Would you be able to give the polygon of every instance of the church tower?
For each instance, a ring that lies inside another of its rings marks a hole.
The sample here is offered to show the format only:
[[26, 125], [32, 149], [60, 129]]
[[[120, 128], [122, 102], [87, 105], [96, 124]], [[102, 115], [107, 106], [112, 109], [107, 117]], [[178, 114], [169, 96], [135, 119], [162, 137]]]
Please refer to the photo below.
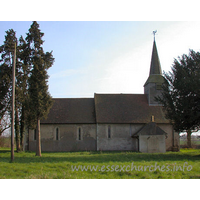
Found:
[[[155, 39], [155, 35], [154, 36], [153, 48], [152, 53], [151, 62], [149, 76], [145, 84], [144, 85], [144, 93], [147, 94], [148, 100], [149, 105], [152, 106], [157, 106], [159, 105], [158, 102], [155, 101], [155, 97], [158, 96], [160, 96], [162, 91], [162, 84], [163, 84], [165, 79], [164, 78], [162, 75], [162, 72], [159, 58], [156, 45]], [[153, 33], [155, 34], [155, 32]]]

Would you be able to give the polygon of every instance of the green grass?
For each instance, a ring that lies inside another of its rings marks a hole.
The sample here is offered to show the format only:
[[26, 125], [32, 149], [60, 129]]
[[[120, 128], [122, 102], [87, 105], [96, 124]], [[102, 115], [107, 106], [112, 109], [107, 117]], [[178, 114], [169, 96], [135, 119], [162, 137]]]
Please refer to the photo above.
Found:
[[[150, 154], [131, 152], [72, 152], [52, 153], [42, 152], [42, 157], [36, 157], [34, 152], [25, 152], [15, 153], [15, 158], [13, 163], [10, 162], [10, 149], [2, 148], [0, 150], [0, 179], [7, 179], [50, 179], [90, 179], [94, 178], [99, 179], [133, 179], [137, 178], [141, 179], [145, 178], [149, 179], [168, 178], [182, 179], [180, 178], [195, 179], [200, 178], [200, 150], [194, 149], [189, 150], [183, 149], [179, 152], [168, 152], [164, 154]], [[92, 172], [89, 167], [87, 171], [81, 171], [80, 167], [78, 171], [72, 170], [72, 166], [80, 166], [91, 166], [93, 168]], [[159, 169], [155, 170], [155, 166], [163, 167], [161, 172]], [[186, 166], [183, 171], [184, 164]], [[148, 169], [151, 165], [151, 170]]]
[[[192, 140], [192, 145], [200, 145], [200, 140]], [[180, 140], [180, 145], [186, 145], [187, 144], [187, 140]]]

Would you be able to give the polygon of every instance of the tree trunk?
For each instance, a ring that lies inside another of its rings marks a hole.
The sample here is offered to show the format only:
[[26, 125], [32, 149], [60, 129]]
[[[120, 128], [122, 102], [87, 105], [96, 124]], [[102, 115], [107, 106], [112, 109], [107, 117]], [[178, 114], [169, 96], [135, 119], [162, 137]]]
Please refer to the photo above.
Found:
[[16, 107], [15, 114], [15, 129], [16, 143], [16, 147], [18, 153], [20, 150], [20, 137], [19, 122], [18, 110]]
[[40, 119], [37, 119], [37, 123], [36, 134], [36, 156], [41, 156], [41, 144], [40, 129]]
[[[3, 132], [3, 130], [1, 126], [0, 127], [0, 137]], [[1, 120], [2, 120], [0, 116], [0, 123], [1, 125]]]
[[191, 130], [187, 130], [187, 146], [188, 148], [192, 148], [191, 141]]
[[24, 151], [24, 135], [25, 131], [24, 120], [24, 106], [22, 106], [22, 111], [21, 120], [20, 125], [21, 123], [20, 132], [20, 141], [21, 151]]

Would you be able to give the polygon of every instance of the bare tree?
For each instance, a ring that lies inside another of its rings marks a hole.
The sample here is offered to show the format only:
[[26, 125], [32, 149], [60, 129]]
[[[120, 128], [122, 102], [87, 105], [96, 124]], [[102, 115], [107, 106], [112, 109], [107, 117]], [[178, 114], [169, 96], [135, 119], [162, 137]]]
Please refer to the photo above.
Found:
[[11, 124], [10, 123], [10, 116], [8, 112], [5, 112], [5, 113], [1, 119], [0, 120], [0, 137], [3, 133], [3, 132], [9, 128], [10, 128]]

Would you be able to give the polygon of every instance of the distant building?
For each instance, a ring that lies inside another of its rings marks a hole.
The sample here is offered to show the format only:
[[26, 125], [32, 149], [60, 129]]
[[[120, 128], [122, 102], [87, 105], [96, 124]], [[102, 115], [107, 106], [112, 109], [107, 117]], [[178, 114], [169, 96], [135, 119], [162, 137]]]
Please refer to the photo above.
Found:
[[[48, 115], [47, 119], [41, 121], [41, 147], [42, 151], [101, 151], [135, 151], [152, 153], [157, 152], [165, 153], [166, 151], [179, 150], [179, 134], [173, 130], [173, 127], [165, 117], [162, 106], [155, 101], [155, 96], [161, 95], [162, 87], [164, 80], [158, 55], [155, 39], [154, 38], [149, 77], [148, 78], [144, 85], [144, 94], [94, 94], [94, 98], [54, 98], [54, 103]], [[36, 147], [36, 138], [34, 129], [29, 131], [27, 147], [30, 151], [35, 151]]]

